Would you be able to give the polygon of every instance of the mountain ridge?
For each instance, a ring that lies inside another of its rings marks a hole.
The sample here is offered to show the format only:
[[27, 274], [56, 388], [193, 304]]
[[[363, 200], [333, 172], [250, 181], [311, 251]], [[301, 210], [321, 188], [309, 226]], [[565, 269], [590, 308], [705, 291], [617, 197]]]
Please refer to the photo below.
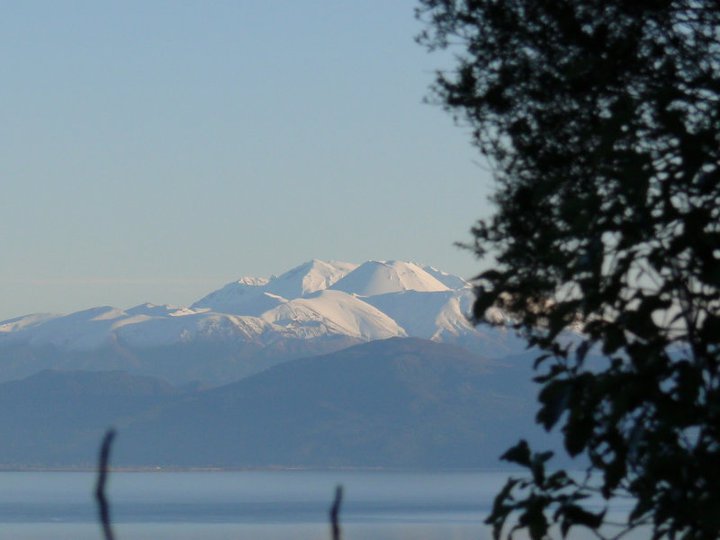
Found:
[[114, 424], [119, 433], [113, 451], [113, 464], [122, 467], [241, 467], [326, 467], [440, 468], [499, 467], [498, 455], [521, 435], [542, 443], [542, 431], [532, 423], [533, 387], [527, 365], [488, 360], [455, 346], [413, 338], [392, 338], [364, 343], [332, 353], [290, 361], [244, 379], [214, 388], [182, 391], [156, 379], [117, 372], [49, 371], [18, 381], [0, 383], [0, 465], [9, 466], [67, 467], [92, 465], [100, 438], [107, 427]]
[[[180, 384], [197, 379], [204, 383], [222, 384], [294, 358], [332, 352], [353, 344], [394, 337], [414, 337], [459, 345], [487, 357], [498, 357], [523, 351], [525, 346], [509, 332], [490, 328], [476, 329], [467, 319], [474, 295], [472, 286], [464, 280], [430, 266], [400, 261], [367, 261], [361, 264], [313, 259], [277, 276], [266, 278], [244, 277], [209, 293], [188, 307], [142, 304], [124, 310], [110, 306], [100, 306], [65, 315], [30, 315], [0, 322], [0, 381], [30, 374], [35, 370], [56, 367], [71, 369], [125, 369], [140, 374], [159, 375]], [[178, 359], [173, 367], [168, 359], [171, 354]]]

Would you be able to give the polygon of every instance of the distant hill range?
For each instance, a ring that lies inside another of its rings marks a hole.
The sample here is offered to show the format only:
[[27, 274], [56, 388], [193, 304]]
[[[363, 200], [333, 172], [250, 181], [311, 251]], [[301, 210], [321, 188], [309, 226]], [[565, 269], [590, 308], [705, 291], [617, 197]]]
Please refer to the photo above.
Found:
[[187, 308], [146, 304], [127, 309], [98, 307], [66, 315], [34, 314], [0, 322], [0, 381], [18, 379], [46, 369], [81, 370], [121, 370], [134, 374], [160, 377], [172, 383], [226, 384], [285, 361], [337, 351], [356, 344], [394, 337], [413, 337], [459, 346], [489, 359], [523, 352], [525, 344], [503, 328], [473, 327], [466, 318], [473, 300], [472, 287], [464, 280], [429, 266], [399, 261], [369, 261], [362, 264], [312, 260], [274, 278], [244, 278], [210, 293]]
[[358, 345], [327, 355], [291, 361], [233, 383], [209, 389], [179, 389], [157, 379], [117, 372], [44, 371], [22, 380], [0, 383], [0, 466], [93, 466], [101, 434], [110, 424], [117, 427], [118, 435], [113, 457], [114, 465], [153, 467], [383, 467], [418, 468], [499, 467], [498, 456], [521, 435], [538, 441], [543, 438], [532, 421], [535, 393], [526, 365], [485, 360], [459, 347], [412, 338], [397, 338]]
[[[498, 456], [522, 434], [536, 441], [544, 438], [533, 422], [536, 388], [530, 381], [533, 353], [503, 325], [474, 327], [466, 318], [473, 300], [473, 289], [465, 280], [428, 266], [398, 261], [370, 261], [360, 264], [312, 260], [275, 278], [241, 278], [183, 308], [145, 304], [125, 310], [104, 306], [66, 315], [29, 315], [0, 323], [0, 467], [92, 466], [100, 436], [110, 424], [119, 430], [113, 461], [116, 465], [147, 467], [420, 467], [425, 468], [498, 467]], [[502, 323], [503, 313], [492, 314]]]

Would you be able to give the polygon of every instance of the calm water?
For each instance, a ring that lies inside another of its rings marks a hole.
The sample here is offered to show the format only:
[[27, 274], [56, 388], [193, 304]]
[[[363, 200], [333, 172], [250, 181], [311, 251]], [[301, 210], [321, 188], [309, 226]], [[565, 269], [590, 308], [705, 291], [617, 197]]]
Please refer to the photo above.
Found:
[[[328, 511], [337, 484], [344, 484], [345, 496], [341, 516], [344, 540], [485, 540], [491, 538], [490, 531], [482, 522], [491, 507], [494, 496], [504, 484], [508, 473], [492, 472], [415, 473], [409, 472], [248, 471], [244, 472], [173, 472], [111, 473], [108, 489], [117, 540], [329, 540]], [[90, 473], [48, 472], [2, 472], [0, 476], [0, 540], [101, 540], [92, 493], [96, 476]], [[570, 538], [586, 540], [594, 537], [582, 530], [572, 530]], [[628, 505], [623, 503], [615, 509], [621, 515], [627, 515]], [[634, 540], [649, 536], [641, 533], [625, 537]]]
[[[280, 539], [309, 540], [329, 538], [327, 515], [336, 484], [342, 483], [346, 493], [341, 515], [345, 540], [460, 540], [489, 538], [488, 530], [482, 523], [495, 495], [506, 479], [505, 473], [473, 472], [434, 473], [386, 472], [249, 471], [245, 472], [204, 472], [112, 473], [108, 490], [118, 540], [234, 540], [247, 539], [270, 540]], [[0, 472], [0, 539], [35, 540], [74, 540], [101, 539], [92, 494], [95, 477], [90, 473], [46, 472]]]

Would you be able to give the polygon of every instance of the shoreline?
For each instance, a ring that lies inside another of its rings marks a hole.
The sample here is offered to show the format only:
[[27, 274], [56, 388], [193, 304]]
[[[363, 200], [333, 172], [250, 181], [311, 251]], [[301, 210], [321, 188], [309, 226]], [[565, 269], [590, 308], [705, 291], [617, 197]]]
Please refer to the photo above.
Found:
[[[238, 472], [370, 472], [407, 473], [431, 473], [512, 472], [508, 469], [500, 468], [457, 468], [435, 469], [377, 467], [309, 467], [296, 466], [234, 467], [212, 467], [148, 466], [144, 467], [128, 466], [109, 467], [109, 473], [206, 473], [211, 472], [215, 473]], [[32, 466], [0, 465], [0, 473], [17, 472], [37, 472], [98, 473], [97, 466], [58, 466], [54, 467], [42, 466]]]

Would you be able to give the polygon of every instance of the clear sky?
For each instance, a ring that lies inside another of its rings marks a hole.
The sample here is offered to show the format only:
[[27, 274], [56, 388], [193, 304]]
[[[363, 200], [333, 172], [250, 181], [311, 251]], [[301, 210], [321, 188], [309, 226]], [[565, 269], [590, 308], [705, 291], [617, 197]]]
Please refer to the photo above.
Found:
[[399, 259], [423, 262], [469, 278], [479, 267], [472, 254], [454, 247], [452, 242], [470, 239], [468, 231], [475, 219], [488, 214], [489, 175], [468, 136], [440, 107], [423, 104], [434, 70], [452, 65], [446, 55], [430, 54], [413, 41], [421, 25], [413, 18], [414, 2], [402, 0], [326, 0], [140, 1], [6, 0], [0, 22], [0, 320], [33, 312], [68, 312], [98, 305], [128, 307], [143, 302], [186, 304], [243, 275], [269, 276], [313, 258], [344, 260]]

